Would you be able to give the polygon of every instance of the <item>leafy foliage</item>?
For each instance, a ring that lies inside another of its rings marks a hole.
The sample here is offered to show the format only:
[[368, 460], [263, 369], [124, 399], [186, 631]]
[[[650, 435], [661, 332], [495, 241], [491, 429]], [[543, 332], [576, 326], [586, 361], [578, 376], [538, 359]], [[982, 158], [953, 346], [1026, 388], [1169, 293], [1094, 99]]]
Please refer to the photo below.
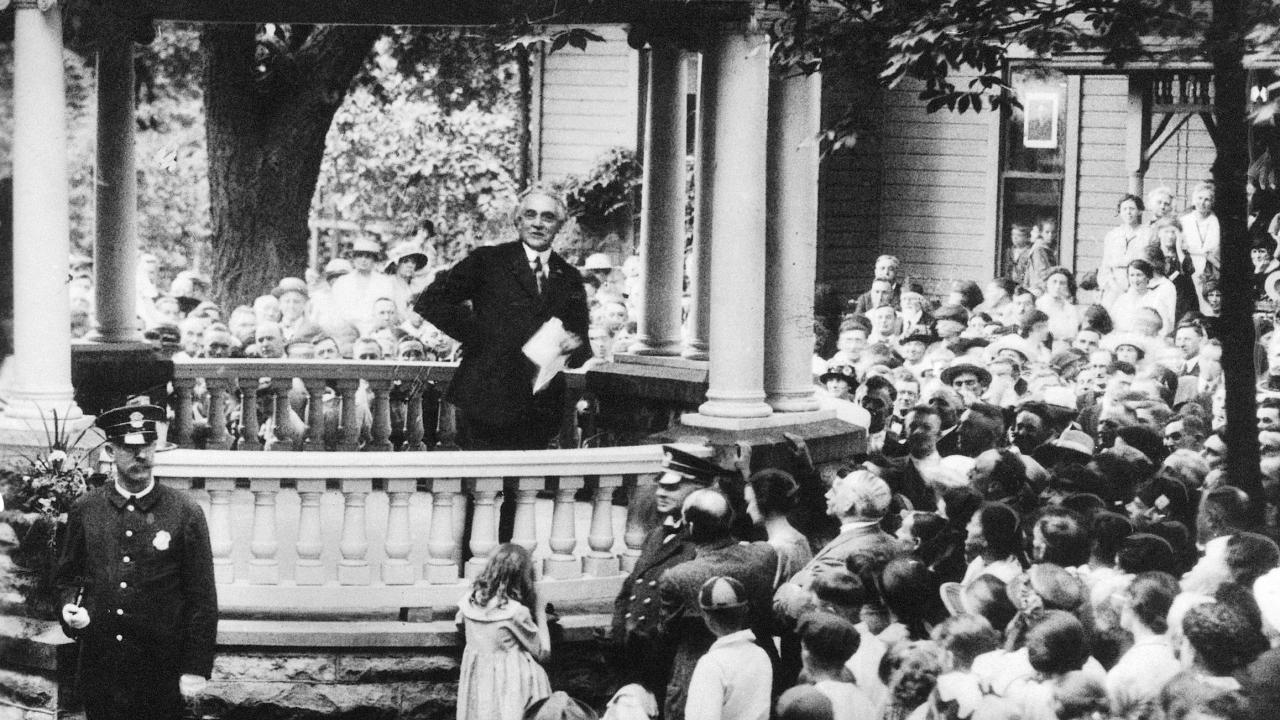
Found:
[[[1017, 105], [1017, 97], [1003, 80], [1004, 67], [1012, 55], [1046, 57], [1072, 51], [1094, 51], [1104, 65], [1120, 67], [1140, 59], [1173, 60], [1206, 56], [1205, 39], [1211, 25], [1206, 3], [1193, 0], [899, 0], [887, 3], [876, 0], [842, 0], [820, 4], [807, 0], [779, 0], [783, 15], [772, 24], [775, 61], [806, 71], [822, 68], [827, 73], [878, 77], [883, 86], [894, 87], [908, 77], [922, 82], [921, 99], [931, 113], [944, 108], [955, 111], [1005, 110]], [[1245, 26], [1253, 29], [1246, 37], [1234, 38], [1237, 47], [1275, 45], [1279, 9], [1267, 0], [1246, 0]], [[832, 124], [824, 141], [827, 150], [850, 144], [854, 126], [847, 117]], [[968, 82], [954, 80], [963, 70]]]
[[585, 176], [569, 175], [561, 185], [570, 213], [584, 230], [590, 231], [607, 227], [616, 223], [630, 220], [639, 205], [642, 176], [642, 168], [633, 150], [621, 147], [615, 147], [603, 153]]
[[[515, 172], [518, 161], [516, 69], [509, 54], [497, 48], [492, 37], [481, 33], [408, 31], [396, 30], [379, 41], [372, 56], [333, 120], [312, 211], [320, 217], [359, 221], [375, 218], [390, 219], [398, 236], [429, 239], [440, 262], [447, 262], [504, 231], [517, 191]], [[424, 220], [431, 220], [437, 235], [430, 239], [421, 228]]]

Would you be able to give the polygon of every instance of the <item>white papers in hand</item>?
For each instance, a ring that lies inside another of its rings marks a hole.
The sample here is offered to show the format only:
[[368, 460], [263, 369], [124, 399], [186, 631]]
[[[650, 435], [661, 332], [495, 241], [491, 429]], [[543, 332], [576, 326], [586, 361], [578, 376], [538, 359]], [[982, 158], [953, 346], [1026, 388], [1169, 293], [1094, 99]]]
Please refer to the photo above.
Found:
[[539, 370], [534, 380], [532, 390], [535, 394], [545, 388], [557, 374], [565, 368], [568, 356], [561, 351], [562, 343], [569, 335], [559, 318], [552, 317], [542, 325], [522, 347], [523, 354], [537, 365]]

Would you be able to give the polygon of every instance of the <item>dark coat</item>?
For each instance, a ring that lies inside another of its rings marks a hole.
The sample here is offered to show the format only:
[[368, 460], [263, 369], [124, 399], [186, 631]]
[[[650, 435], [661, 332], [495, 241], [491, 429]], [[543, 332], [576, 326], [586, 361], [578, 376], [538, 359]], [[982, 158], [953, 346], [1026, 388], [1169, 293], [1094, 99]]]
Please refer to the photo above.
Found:
[[647, 534], [635, 566], [624, 582], [614, 604], [611, 638], [617, 649], [627, 681], [641, 682], [661, 700], [670, 669], [674, 648], [659, 632], [661, 616], [658, 582], [666, 570], [693, 559], [696, 550], [683, 529], [675, 530], [668, 526], [659, 526]]
[[461, 344], [462, 360], [445, 397], [465, 413], [483, 417], [492, 425], [516, 425], [532, 419], [557, 424], [565, 386], [561, 376], [535, 396], [531, 391], [537, 368], [520, 350], [526, 341], [550, 318], [559, 317], [567, 331], [578, 334], [584, 342], [568, 359], [568, 367], [579, 367], [592, 356], [588, 342], [589, 312], [580, 272], [554, 252], [550, 255], [545, 286], [541, 296], [521, 242], [515, 241], [495, 246], [480, 247], [440, 276], [421, 294], [414, 308], [421, 316]]
[[90, 718], [176, 718], [181, 714], [182, 702], [178, 686], [182, 673], [210, 677], [215, 653], [218, 611], [210, 542], [204, 513], [186, 494], [158, 484], [143, 498], [129, 501], [111, 483], [85, 494], [70, 511], [67, 537], [55, 578], [69, 603], [81, 589], [91, 623], [77, 632], [64, 624], [65, 633], [80, 643], [80, 692]]
[[882, 473], [883, 478], [893, 492], [907, 498], [912, 504], [913, 509], [921, 511], [932, 511], [936, 509], [936, 500], [934, 492], [917, 468], [910, 455], [887, 459], [887, 465]]
[[714, 576], [730, 576], [743, 584], [750, 604], [747, 627], [754, 631], [758, 645], [768, 653], [776, 668], [777, 652], [772, 640], [773, 630], [771, 607], [774, 581], [777, 571], [778, 557], [776, 551], [766, 542], [740, 543], [727, 539], [721, 542], [697, 547], [694, 559], [672, 567], [663, 573], [658, 585], [661, 600], [662, 632], [676, 648], [665, 700], [664, 720], [683, 720], [689, 682], [698, 661], [716, 639], [704, 622], [698, 598], [702, 585]]

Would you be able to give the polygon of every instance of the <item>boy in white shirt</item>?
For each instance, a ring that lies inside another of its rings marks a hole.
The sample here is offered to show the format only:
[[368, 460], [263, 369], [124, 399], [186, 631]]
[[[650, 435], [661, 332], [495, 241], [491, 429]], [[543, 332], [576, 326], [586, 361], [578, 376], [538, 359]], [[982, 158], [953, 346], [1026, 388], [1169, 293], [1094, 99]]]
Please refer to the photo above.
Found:
[[699, 602], [705, 624], [718, 638], [698, 661], [690, 680], [684, 716], [693, 720], [768, 720], [771, 706], [772, 666], [767, 654], [756, 644], [753, 632], [744, 628], [748, 607], [745, 588], [738, 580], [718, 575], [707, 580], [699, 592]]

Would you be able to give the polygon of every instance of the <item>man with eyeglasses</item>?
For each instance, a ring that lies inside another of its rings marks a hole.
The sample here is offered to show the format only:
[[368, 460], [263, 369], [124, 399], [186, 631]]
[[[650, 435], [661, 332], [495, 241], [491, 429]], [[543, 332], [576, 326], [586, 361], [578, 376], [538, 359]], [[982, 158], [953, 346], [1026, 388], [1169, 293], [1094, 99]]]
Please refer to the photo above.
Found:
[[559, 426], [565, 382], [559, 374], [535, 394], [533, 385], [539, 369], [522, 351], [524, 344], [547, 322], [557, 318], [565, 329], [558, 346], [569, 368], [581, 367], [592, 355], [588, 343], [589, 313], [580, 272], [551, 249], [551, 244], [567, 219], [567, 209], [561, 197], [539, 186], [523, 195], [513, 222], [520, 239], [496, 246], [480, 247], [438, 278], [421, 295], [414, 308], [426, 320], [462, 344], [462, 360], [445, 397], [460, 410], [462, 448], [471, 449], [545, 450]]

